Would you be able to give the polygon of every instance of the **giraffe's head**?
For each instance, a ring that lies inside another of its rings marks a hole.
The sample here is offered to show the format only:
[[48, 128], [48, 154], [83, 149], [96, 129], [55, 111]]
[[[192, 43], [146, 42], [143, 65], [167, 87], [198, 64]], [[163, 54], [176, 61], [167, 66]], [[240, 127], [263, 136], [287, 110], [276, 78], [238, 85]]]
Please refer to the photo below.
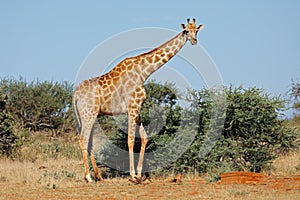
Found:
[[183, 28], [187, 35], [187, 39], [191, 42], [192, 45], [196, 45], [197, 43], [197, 35], [198, 31], [202, 29], [203, 27], [204, 29], [204, 25], [200, 25], [198, 26], [197, 27], [195, 18], [193, 18], [193, 22], [191, 23], [190, 24], [190, 20], [188, 17], [187, 21], [187, 25], [183, 24], [181, 24], [182, 28]]

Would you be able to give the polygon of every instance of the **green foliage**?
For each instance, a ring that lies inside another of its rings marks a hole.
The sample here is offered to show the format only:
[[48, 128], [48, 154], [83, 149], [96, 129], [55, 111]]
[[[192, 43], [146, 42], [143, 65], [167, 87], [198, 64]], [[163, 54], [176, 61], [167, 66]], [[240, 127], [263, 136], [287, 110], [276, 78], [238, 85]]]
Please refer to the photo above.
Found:
[[238, 169], [242, 169], [244, 168], [250, 171], [260, 171], [264, 168], [266, 168], [268, 164], [275, 156], [274, 152], [288, 150], [293, 146], [293, 142], [295, 139], [295, 135], [290, 135], [291, 131], [286, 127], [284, 126], [283, 122], [280, 118], [279, 113], [283, 111], [285, 102], [277, 98], [272, 98], [265, 94], [260, 89], [254, 88], [245, 89], [239, 88], [233, 89], [231, 88], [227, 91], [228, 95], [228, 105], [224, 131], [223, 135], [236, 151], [235, 152], [236, 155], [231, 156], [233, 159], [234, 166]]
[[19, 80], [9, 79], [2, 79], [0, 82], [0, 87], [4, 93], [8, 98], [6, 102], [7, 110], [13, 117], [17, 123], [19, 129], [28, 129], [33, 131], [50, 130], [55, 134], [69, 131], [71, 128], [72, 118], [71, 103], [73, 88], [69, 83], [65, 82], [60, 83], [49, 81], [32, 81], [31, 83], [27, 83], [23, 78], [19, 78]]
[[[187, 96], [187, 100], [191, 102], [189, 107], [185, 108], [182, 113], [182, 120], [180, 128], [177, 134], [186, 135], [182, 138], [185, 142], [192, 139], [191, 143], [183, 155], [172, 165], [167, 170], [183, 172], [193, 172], [206, 173], [210, 169], [216, 169], [216, 162], [209, 159], [208, 156], [211, 155], [212, 149], [219, 140], [223, 129], [226, 111], [226, 95], [217, 90], [211, 90], [203, 89], [198, 91], [194, 90], [190, 90]], [[188, 138], [192, 136], [195, 138]], [[175, 147], [178, 149], [181, 147]]]
[[300, 81], [296, 82], [297, 81], [293, 81], [291, 85], [290, 94], [289, 92], [291, 99], [291, 100], [293, 104], [293, 108], [297, 111], [298, 111], [298, 115], [299, 114], [300, 108]]
[[[170, 163], [162, 171], [171, 171], [208, 173], [215, 181], [222, 172], [235, 170], [242, 171], [250, 171], [257, 172], [270, 169], [272, 160], [280, 153], [284, 153], [294, 148], [294, 143], [298, 137], [296, 132], [292, 129], [288, 128], [282, 118], [281, 114], [284, 109], [285, 102], [279, 98], [266, 95], [263, 90], [256, 88], [249, 88], [245, 89], [241, 87], [235, 88], [231, 87], [220, 90], [211, 90], [203, 89], [199, 91], [191, 90], [186, 97], [189, 102], [191, 102], [190, 106], [182, 108], [177, 104], [178, 100], [176, 94], [176, 90], [173, 85], [162, 85], [155, 83], [149, 83], [146, 86], [148, 96], [141, 112], [141, 119], [144, 124], [149, 136], [149, 142], [146, 149], [148, 153], [155, 152], [154, 155], [161, 163], [155, 163], [149, 158], [145, 160], [145, 166], [154, 165], [162, 165], [170, 159], [177, 156], [180, 151], [185, 151], [175, 162]], [[122, 147], [122, 149], [127, 150], [126, 118], [123, 118], [122, 125], [115, 121], [115, 127], [124, 127], [116, 134], [111, 137], [115, 144]], [[135, 152], [138, 153], [140, 149], [139, 138], [137, 138]], [[188, 148], [182, 144], [191, 142]], [[128, 162], [125, 158], [124, 162]]]
[[150, 82], [144, 86], [147, 93], [147, 97], [143, 105], [141, 112], [141, 120], [149, 137], [149, 141], [147, 145], [146, 152], [156, 151], [156, 149], [164, 146], [171, 141], [178, 128], [180, 124], [181, 118], [181, 108], [177, 104], [178, 99], [177, 94], [178, 93], [176, 87], [172, 84], [167, 83], [163, 85], [154, 82]]
[[209, 91], [195, 92], [192, 95], [194, 102], [192, 106], [194, 110], [198, 110], [200, 117], [199, 132], [190, 148], [173, 166], [176, 170], [192, 170], [197, 171], [201, 173], [218, 174], [222, 172], [235, 170], [242, 171], [251, 171], [258, 172], [269, 169], [271, 162], [279, 152], [286, 152], [290, 150], [294, 147], [294, 143], [297, 138], [297, 134], [285, 125], [284, 121], [280, 119], [280, 114], [284, 107], [284, 101], [277, 98], [272, 98], [266, 94], [260, 89], [254, 88], [243, 89], [242, 87], [234, 88], [230, 87], [225, 90], [227, 103], [226, 112], [226, 116], [221, 134], [215, 144], [206, 156], [200, 159], [196, 157], [203, 148], [203, 140], [208, 131], [207, 127], [212, 115], [208, 114], [212, 103]]
[[7, 156], [11, 155], [14, 147], [14, 144], [17, 139], [17, 138], [13, 131], [13, 121], [12, 117], [6, 110], [6, 96], [2, 94], [2, 90], [0, 88], [0, 153]]

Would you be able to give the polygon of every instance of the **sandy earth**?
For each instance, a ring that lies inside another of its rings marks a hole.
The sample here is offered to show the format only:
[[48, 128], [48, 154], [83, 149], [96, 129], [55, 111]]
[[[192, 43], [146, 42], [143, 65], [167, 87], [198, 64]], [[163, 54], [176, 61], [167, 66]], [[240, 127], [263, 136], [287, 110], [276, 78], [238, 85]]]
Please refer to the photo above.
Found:
[[135, 185], [126, 179], [107, 179], [100, 183], [88, 184], [80, 183], [75, 186], [62, 186], [49, 188], [35, 187], [29, 183], [19, 184], [12, 184], [4, 181], [0, 182], [0, 199], [76, 199], [150, 199], [300, 199], [300, 175], [289, 177], [270, 177], [260, 174], [234, 172], [221, 175], [221, 180], [216, 183], [210, 183], [201, 178], [189, 180], [184, 177], [180, 183], [173, 183], [169, 180], [156, 178], [151, 183], [147, 181], [143, 184]]

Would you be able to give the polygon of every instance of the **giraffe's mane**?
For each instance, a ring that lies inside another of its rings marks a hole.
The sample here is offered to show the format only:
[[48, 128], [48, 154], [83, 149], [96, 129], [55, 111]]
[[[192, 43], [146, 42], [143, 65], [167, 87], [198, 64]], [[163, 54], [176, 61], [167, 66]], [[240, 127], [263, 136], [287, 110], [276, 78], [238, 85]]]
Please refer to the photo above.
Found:
[[178, 37], [182, 36], [185, 32], [186, 31], [183, 31], [179, 33], [174, 37], [165, 42], [159, 46], [155, 48], [150, 50], [150, 51], [140, 54], [136, 56], [130, 57], [132, 58], [136, 58], [146, 56], [151, 54], [159, 49], [161, 49], [172, 40], [173, 40]]

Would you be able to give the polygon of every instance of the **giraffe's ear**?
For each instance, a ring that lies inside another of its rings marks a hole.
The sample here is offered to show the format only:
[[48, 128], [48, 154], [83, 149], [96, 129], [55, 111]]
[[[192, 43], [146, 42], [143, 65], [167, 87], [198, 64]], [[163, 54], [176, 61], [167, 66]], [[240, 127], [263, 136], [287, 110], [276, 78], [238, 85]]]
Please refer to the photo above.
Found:
[[185, 29], [187, 27], [183, 24], [181, 24], [182, 29]]
[[197, 28], [198, 31], [204, 28], [204, 25], [199, 25]]

